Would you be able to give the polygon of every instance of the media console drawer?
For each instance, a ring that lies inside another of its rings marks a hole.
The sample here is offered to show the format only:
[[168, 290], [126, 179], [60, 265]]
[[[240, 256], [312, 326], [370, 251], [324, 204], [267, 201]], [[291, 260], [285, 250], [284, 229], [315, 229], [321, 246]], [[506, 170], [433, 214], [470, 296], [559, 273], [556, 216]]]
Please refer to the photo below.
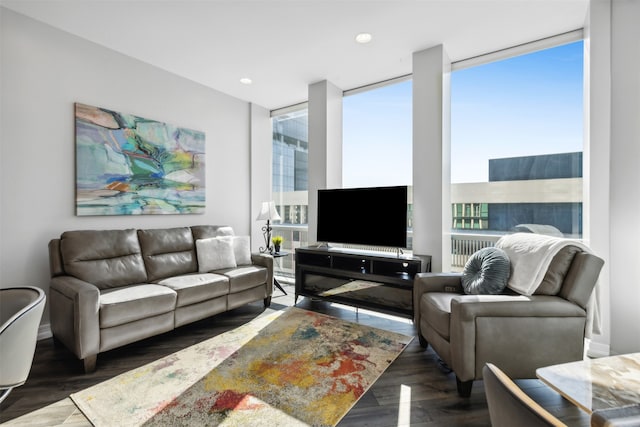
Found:
[[326, 267], [328, 268], [331, 267], [331, 257], [326, 254], [320, 254], [301, 252], [296, 251], [296, 263], [300, 262], [302, 264], [315, 266]]
[[414, 256], [410, 257], [371, 252], [359, 252], [351, 250], [327, 248], [298, 248], [295, 255], [296, 263], [295, 299], [302, 295], [379, 311], [409, 317], [413, 316], [412, 300], [413, 280], [417, 273], [430, 271], [431, 256]]

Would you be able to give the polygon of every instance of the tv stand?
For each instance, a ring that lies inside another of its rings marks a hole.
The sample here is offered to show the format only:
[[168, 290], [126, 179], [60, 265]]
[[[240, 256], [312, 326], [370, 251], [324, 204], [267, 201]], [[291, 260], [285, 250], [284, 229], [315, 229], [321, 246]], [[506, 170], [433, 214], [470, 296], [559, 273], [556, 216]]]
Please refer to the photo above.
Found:
[[397, 254], [391, 254], [326, 247], [309, 247], [296, 249], [295, 256], [295, 303], [299, 295], [303, 296], [355, 306], [411, 318], [413, 317], [413, 281], [415, 274], [430, 271], [431, 257], [427, 255], [405, 256]]

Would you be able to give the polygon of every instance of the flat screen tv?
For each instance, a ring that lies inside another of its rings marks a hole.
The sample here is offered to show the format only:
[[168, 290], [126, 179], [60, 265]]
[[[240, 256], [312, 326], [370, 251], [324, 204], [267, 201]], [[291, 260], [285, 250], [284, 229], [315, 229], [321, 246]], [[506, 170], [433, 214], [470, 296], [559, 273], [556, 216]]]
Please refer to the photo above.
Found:
[[318, 200], [317, 237], [318, 242], [369, 245], [402, 248], [407, 248], [407, 186], [395, 186], [391, 187], [379, 187], [318, 190]]

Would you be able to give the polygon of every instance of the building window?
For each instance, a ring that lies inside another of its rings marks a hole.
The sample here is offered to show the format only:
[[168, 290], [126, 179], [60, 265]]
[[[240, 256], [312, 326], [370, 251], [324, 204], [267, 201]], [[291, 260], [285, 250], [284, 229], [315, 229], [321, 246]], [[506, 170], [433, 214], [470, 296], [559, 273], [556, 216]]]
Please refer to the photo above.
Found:
[[488, 203], [452, 203], [452, 228], [456, 230], [486, 230], [489, 228]]

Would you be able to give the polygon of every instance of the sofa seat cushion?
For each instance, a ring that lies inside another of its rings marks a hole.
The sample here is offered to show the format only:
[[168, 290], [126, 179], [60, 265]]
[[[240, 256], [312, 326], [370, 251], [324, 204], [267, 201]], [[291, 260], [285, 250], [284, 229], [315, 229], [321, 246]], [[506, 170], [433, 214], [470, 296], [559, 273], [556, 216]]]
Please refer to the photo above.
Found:
[[208, 273], [193, 274], [178, 276], [161, 280], [157, 282], [160, 285], [165, 286], [173, 290], [177, 293], [177, 300], [176, 307], [182, 307], [214, 298], [220, 296], [225, 295], [229, 293], [229, 279], [223, 275]]
[[252, 265], [248, 266], [242, 266], [228, 269], [216, 270], [215, 273], [224, 275], [229, 278], [230, 286], [230, 293], [235, 293], [258, 286], [265, 283], [267, 281], [268, 273], [267, 269], [263, 267]]
[[450, 326], [451, 302], [455, 297], [459, 297], [461, 295], [454, 293], [429, 292], [424, 294], [421, 298], [420, 303], [420, 310], [426, 321], [433, 329], [437, 331], [439, 335], [448, 341], [450, 336]]
[[100, 328], [107, 328], [131, 322], [172, 311], [175, 309], [177, 296], [176, 292], [168, 287], [155, 284], [141, 284], [117, 288], [113, 288], [101, 291], [99, 300], [100, 312]]

